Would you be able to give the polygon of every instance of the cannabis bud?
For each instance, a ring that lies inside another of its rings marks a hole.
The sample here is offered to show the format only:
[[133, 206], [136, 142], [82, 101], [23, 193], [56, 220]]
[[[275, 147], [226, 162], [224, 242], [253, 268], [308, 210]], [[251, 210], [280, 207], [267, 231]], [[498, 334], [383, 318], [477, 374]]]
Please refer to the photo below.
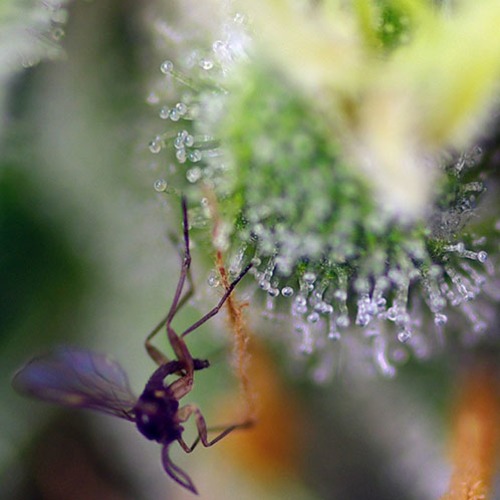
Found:
[[[500, 40], [495, 44], [485, 31], [497, 40], [496, 20], [500, 19], [500, 9], [494, 2], [457, 6], [453, 12], [395, 1], [375, 3], [365, 11], [346, 4], [297, 6], [279, 1], [242, 2], [238, 9], [222, 3], [220, 25], [211, 42], [192, 48], [197, 24], [192, 22], [193, 32], [180, 39], [165, 26], [159, 31], [170, 51], [160, 68], [162, 77], [151, 100], [169, 126], [149, 143], [151, 152], [165, 159], [154, 188], [160, 192], [175, 188], [186, 192], [191, 202], [195, 225], [218, 228], [210, 233], [212, 245], [229, 257], [229, 271], [234, 277], [250, 262], [267, 318], [280, 318], [294, 326], [284, 334], [291, 349], [320, 358], [319, 378], [327, 377], [334, 363], [332, 353], [338, 340], [370, 357], [383, 374], [390, 376], [410, 352], [424, 358], [443, 342], [446, 325], [469, 323], [462, 329], [464, 340], [472, 343], [485, 333], [493, 310], [489, 304], [499, 296], [494, 276], [499, 228], [493, 216], [480, 212], [489, 158], [477, 144], [491, 107], [500, 63]], [[217, 285], [215, 274], [208, 281]]]

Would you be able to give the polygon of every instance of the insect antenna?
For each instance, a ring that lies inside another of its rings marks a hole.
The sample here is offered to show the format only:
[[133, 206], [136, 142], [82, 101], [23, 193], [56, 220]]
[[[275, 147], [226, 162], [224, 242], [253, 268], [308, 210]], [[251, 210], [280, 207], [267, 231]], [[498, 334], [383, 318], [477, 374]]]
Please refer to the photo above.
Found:
[[171, 461], [169, 454], [169, 445], [164, 445], [162, 452], [162, 463], [165, 471], [173, 480], [193, 493], [198, 495], [198, 492], [194, 484], [188, 474], [175, 464]]

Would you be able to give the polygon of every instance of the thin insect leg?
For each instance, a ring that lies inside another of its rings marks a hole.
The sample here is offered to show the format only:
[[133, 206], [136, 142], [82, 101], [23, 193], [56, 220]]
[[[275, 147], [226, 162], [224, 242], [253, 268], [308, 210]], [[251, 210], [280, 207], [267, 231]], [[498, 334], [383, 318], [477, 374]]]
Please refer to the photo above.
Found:
[[[207, 428], [205, 420], [199, 408], [194, 405], [189, 404], [179, 410], [179, 419], [183, 422], [187, 420], [191, 415], [195, 415], [197, 430], [198, 428], [198, 436], [190, 447], [182, 438], [178, 439], [179, 443], [186, 453], [192, 452], [200, 441], [205, 447], [209, 447], [217, 443], [231, 432], [236, 429], [249, 428], [253, 423], [253, 421], [249, 421], [238, 424], [234, 424], [227, 427], [219, 427], [208, 429]], [[213, 431], [218, 431], [222, 430], [215, 438], [209, 441], [208, 438], [208, 432]]]
[[[168, 316], [168, 314], [166, 314], [148, 335], [145, 342], [145, 347], [150, 357], [159, 365], [167, 363], [170, 361], [160, 350], [151, 343], [152, 338], [161, 330], [165, 328]], [[178, 303], [177, 308], [174, 314], [177, 313], [192, 296], [194, 292], [194, 286], [191, 275], [190, 269], [188, 269], [187, 279], [188, 285], [188, 289]]]
[[174, 312], [174, 313], [173, 317], [190, 299], [193, 295], [195, 288], [192, 278], [191, 269], [189, 268], [188, 267], [186, 276], [187, 280], [187, 287], [188, 287], [184, 294], [180, 299]]
[[182, 196], [181, 203], [182, 203], [183, 221], [184, 251], [184, 257], [180, 277], [172, 303], [169, 312], [168, 311], [166, 322], [167, 326], [170, 324], [178, 309], [178, 305], [186, 278], [189, 273], [189, 270], [191, 262], [190, 248], [189, 233], [187, 206], [187, 201], [185, 196]]
[[[167, 334], [170, 342], [178, 358], [181, 353], [184, 349], [177, 347], [178, 341], [177, 334], [169, 327], [176, 313], [179, 309], [189, 298], [193, 292], [192, 282], [190, 270], [191, 258], [189, 244], [189, 231], [187, 211], [187, 202], [184, 195], [181, 200], [182, 206], [183, 220], [184, 254], [180, 275], [172, 302], [169, 311], [165, 317], [152, 331], [147, 337], [145, 341], [145, 346], [146, 350], [152, 359], [159, 365], [168, 362], [168, 358], [151, 343], [152, 338], [159, 332], [164, 325], [167, 327]], [[190, 286], [184, 297], [181, 297], [186, 278]]]
[[245, 276], [252, 266], [251, 262], [228, 287], [216, 306], [196, 322], [187, 329], [181, 334], [181, 338], [185, 336], [196, 329], [218, 313], [234, 289], [244, 276]]
[[[240, 424], [236, 424], [229, 426], [221, 426], [211, 427], [206, 429], [207, 434], [213, 432], [221, 432], [213, 441], [209, 442], [208, 447], [214, 444], [220, 440], [234, 430], [239, 429], [243, 429], [251, 427], [255, 423], [249, 420]], [[178, 441], [181, 446], [186, 453], [191, 453], [197, 446], [201, 441], [200, 433], [198, 435], [190, 447], [181, 437]]]
[[[186, 276], [188, 289], [185, 292], [185, 293], [179, 301], [172, 317], [174, 316], [192, 296], [194, 292], [195, 288], [190, 267], [188, 267]], [[184, 244], [185, 252], [190, 253], [190, 247], [189, 236], [186, 231], [187, 219], [187, 210], [184, 214]], [[171, 234], [170, 239], [176, 248], [178, 243], [175, 243], [175, 238]], [[166, 323], [168, 314], [163, 321], [164, 325]], [[184, 256], [181, 252], [181, 259], [184, 259]]]
[[185, 452], [187, 453], [191, 453], [196, 445], [198, 444], [199, 440], [199, 438], [196, 439], [196, 444], [195, 446], [193, 442], [193, 445], [190, 447], [181, 436], [177, 440], [180, 445]]
[[160, 350], [151, 343], [151, 339], [165, 326], [166, 321], [166, 317], [160, 321], [157, 325], [149, 334], [146, 338], [145, 343], [145, 348], [149, 356], [160, 366], [166, 364], [170, 361]]
[[[157, 348], [151, 344], [151, 339], [161, 330], [165, 327], [168, 318], [168, 314], [166, 314], [148, 335], [145, 342], [146, 349], [151, 358], [159, 365], [169, 362], [169, 359]], [[191, 269], [188, 267], [187, 278], [188, 289], [179, 301], [174, 314], [175, 315], [193, 295], [195, 288], [192, 278]]]

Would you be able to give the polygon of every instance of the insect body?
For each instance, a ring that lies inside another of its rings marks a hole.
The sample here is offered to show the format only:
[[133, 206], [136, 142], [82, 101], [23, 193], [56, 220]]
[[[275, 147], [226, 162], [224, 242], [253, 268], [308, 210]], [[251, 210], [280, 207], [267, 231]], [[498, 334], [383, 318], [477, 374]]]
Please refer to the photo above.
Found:
[[[168, 474], [179, 483], [194, 492], [195, 488], [188, 476], [170, 461], [167, 448], [175, 441], [181, 441], [183, 429], [181, 423], [187, 419], [189, 412], [179, 413], [179, 400], [187, 391], [182, 377], [167, 386], [163, 385], [166, 377], [182, 370], [182, 362], [175, 360], [162, 365], [155, 371], [148, 381], [139, 399], [132, 393], [126, 374], [120, 365], [106, 356], [98, 353], [66, 347], [60, 347], [47, 355], [35, 358], [16, 374], [13, 381], [14, 388], [20, 392], [50, 402], [72, 407], [91, 409], [117, 416], [136, 423], [138, 430], [147, 438], [158, 442], [163, 445], [163, 465]], [[194, 370], [204, 369], [209, 366], [208, 361], [193, 359]], [[206, 428], [198, 426], [199, 431], [203, 434], [202, 440], [206, 438]]]
[[[171, 324], [176, 313], [192, 293], [187, 213], [186, 200], [182, 199], [183, 214], [185, 253], [180, 276], [171, 306], [167, 315], [147, 338], [145, 344], [147, 352], [159, 366], [151, 376], [139, 398], [132, 393], [126, 374], [119, 364], [102, 354], [65, 347], [61, 347], [44, 356], [34, 358], [14, 376], [13, 385], [16, 390], [24, 394], [49, 402], [71, 407], [91, 409], [116, 416], [134, 422], [139, 430], [146, 438], [156, 441], [162, 445], [162, 461], [165, 471], [177, 482], [192, 492], [197, 493], [195, 486], [188, 475], [171, 461], [168, 447], [177, 441], [185, 452], [190, 453], [200, 441], [206, 447], [213, 445], [234, 429], [250, 426], [250, 422], [232, 425], [224, 429], [213, 439], [209, 441], [207, 427], [201, 411], [193, 403], [180, 407], [179, 401], [193, 389], [194, 372], [209, 367], [209, 361], [193, 358], [183, 338], [218, 313], [236, 285], [250, 269], [249, 264], [228, 287], [216, 306], [178, 336]], [[170, 360], [151, 343], [151, 339], [160, 331], [166, 325], [167, 335], [177, 360]], [[195, 419], [198, 432], [197, 438], [190, 447], [182, 438], [183, 425], [193, 415]], [[181, 297], [186, 279], [191, 288]], [[173, 375], [178, 377], [167, 386], [166, 378]]]

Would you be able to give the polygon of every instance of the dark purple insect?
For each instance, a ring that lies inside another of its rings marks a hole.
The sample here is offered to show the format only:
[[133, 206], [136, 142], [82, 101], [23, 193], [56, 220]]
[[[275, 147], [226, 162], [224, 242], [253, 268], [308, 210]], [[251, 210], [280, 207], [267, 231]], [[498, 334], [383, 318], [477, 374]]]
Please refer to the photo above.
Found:
[[[251, 422], [236, 424], [227, 427], [212, 440], [208, 440], [208, 431], [204, 418], [197, 406], [190, 404], [180, 407], [178, 401], [193, 389], [194, 372], [209, 367], [209, 361], [193, 358], [184, 340], [185, 336], [193, 331], [217, 314], [238, 283], [249, 270], [250, 263], [229, 286], [215, 307], [179, 335], [174, 330], [171, 325], [174, 316], [194, 292], [190, 272], [191, 258], [190, 254], [186, 199], [182, 198], [184, 237], [184, 256], [179, 280], [168, 314], [146, 338], [145, 345], [147, 352], [159, 366], [149, 379], [139, 399], [132, 393], [126, 374], [119, 364], [103, 354], [61, 346], [45, 356], [35, 357], [13, 377], [13, 387], [21, 393], [49, 402], [71, 407], [92, 409], [134, 422], [139, 430], [146, 438], [156, 441], [162, 445], [162, 462], [166, 473], [178, 483], [192, 492], [198, 493], [189, 476], [171, 461], [169, 454], [169, 446], [176, 440], [186, 453], [191, 453], [200, 441], [206, 447], [213, 445], [235, 429], [250, 426]], [[167, 336], [177, 359], [170, 360], [150, 342], [159, 331], [166, 326]], [[182, 425], [191, 415], [195, 418], [198, 436], [190, 447], [181, 436], [184, 429]], [[176, 375], [176, 379], [167, 385], [164, 380], [170, 375]], [[186, 279], [190, 288], [182, 295]]]

